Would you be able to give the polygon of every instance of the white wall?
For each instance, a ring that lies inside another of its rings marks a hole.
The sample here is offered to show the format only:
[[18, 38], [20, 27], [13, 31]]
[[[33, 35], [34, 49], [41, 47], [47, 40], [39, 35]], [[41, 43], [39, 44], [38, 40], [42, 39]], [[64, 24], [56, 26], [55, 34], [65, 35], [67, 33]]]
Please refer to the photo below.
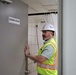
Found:
[[76, 55], [76, 39], [75, 41], [76, 37], [76, 0], [63, 0], [63, 75], [76, 75], [76, 57], [75, 59]]
[[[43, 44], [42, 37], [41, 37], [42, 35], [41, 35], [41, 28], [42, 26], [40, 26], [40, 22], [42, 21], [40, 20], [39, 16], [30, 16], [28, 17], [28, 43], [30, 47], [30, 50], [32, 54], [34, 54], [37, 55], [38, 52], [38, 46], [39, 46], [39, 49], [42, 45]], [[36, 63], [34, 63], [32, 60], [28, 59], [28, 62], [29, 64], [28, 64], [28, 68], [30, 70], [31, 73], [30, 73], [30, 75], [37, 75], [37, 72], [36, 72]], [[37, 30], [38, 31], [38, 35], [36, 34], [36, 25], [38, 25]], [[39, 44], [37, 44], [37, 38], [38, 38], [38, 42]], [[38, 36], [38, 37], [37, 37]]]

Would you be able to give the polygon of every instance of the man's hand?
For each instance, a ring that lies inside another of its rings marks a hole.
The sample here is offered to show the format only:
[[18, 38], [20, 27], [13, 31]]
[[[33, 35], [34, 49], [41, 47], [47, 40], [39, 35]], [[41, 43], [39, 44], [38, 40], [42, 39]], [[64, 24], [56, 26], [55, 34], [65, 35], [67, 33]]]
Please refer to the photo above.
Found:
[[30, 49], [28, 45], [26, 45], [24, 49], [25, 54], [27, 57], [30, 53]]
[[39, 55], [34, 55], [30, 54], [30, 49], [28, 45], [26, 45], [24, 49], [25, 55], [28, 57], [32, 60], [36, 62], [42, 63], [47, 60], [47, 58], [43, 56]]

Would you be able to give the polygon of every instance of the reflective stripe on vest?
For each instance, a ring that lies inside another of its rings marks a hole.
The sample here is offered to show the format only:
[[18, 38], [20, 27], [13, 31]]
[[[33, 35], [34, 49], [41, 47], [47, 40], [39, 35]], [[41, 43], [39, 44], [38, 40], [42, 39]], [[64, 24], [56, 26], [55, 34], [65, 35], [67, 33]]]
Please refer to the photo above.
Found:
[[58, 66], [54, 65], [42, 64], [38, 63], [37, 65], [42, 68], [53, 70], [56, 70], [58, 68], [56, 67]]

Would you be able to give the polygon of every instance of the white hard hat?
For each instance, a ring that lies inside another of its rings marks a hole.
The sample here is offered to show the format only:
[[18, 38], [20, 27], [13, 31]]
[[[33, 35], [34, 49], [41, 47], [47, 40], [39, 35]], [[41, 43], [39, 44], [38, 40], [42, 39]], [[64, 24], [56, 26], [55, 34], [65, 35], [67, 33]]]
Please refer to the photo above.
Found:
[[44, 30], [48, 30], [55, 31], [54, 26], [55, 25], [49, 24], [45, 24], [42, 29], [42, 32]]

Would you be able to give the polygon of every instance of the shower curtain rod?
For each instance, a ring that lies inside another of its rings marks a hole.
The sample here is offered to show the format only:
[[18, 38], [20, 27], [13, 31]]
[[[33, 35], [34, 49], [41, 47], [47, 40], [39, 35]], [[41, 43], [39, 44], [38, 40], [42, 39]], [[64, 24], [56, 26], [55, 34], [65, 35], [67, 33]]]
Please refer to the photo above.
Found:
[[27, 15], [30, 16], [41, 15], [53, 14], [57, 14], [59, 12], [47, 12], [43, 13], [32, 13]]

